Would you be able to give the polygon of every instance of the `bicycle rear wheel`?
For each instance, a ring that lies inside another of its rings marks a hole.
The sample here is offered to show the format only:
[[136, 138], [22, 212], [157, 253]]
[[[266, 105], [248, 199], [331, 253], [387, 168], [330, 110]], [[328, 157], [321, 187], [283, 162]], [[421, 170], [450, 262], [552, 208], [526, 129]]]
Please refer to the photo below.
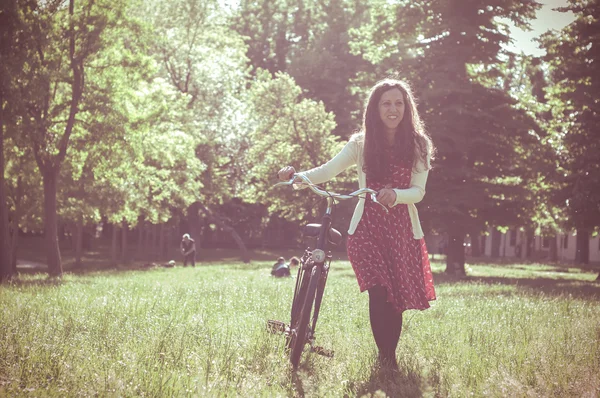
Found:
[[290, 360], [295, 370], [298, 365], [306, 343], [308, 342], [309, 324], [310, 320], [316, 293], [321, 274], [321, 267], [317, 265], [312, 270], [305, 298], [299, 318], [296, 325], [292, 325], [292, 338], [291, 345]]

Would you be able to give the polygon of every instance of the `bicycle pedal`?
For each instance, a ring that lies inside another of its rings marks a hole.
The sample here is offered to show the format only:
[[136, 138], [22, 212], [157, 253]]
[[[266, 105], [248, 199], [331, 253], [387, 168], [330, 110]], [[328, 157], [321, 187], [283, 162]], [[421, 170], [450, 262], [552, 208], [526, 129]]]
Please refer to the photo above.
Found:
[[267, 331], [274, 334], [284, 333], [286, 330], [286, 325], [284, 322], [273, 320], [268, 320], [267, 323]]
[[335, 351], [326, 349], [320, 346], [315, 346], [311, 348], [311, 351], [319, 355], [320, 355], [331, 358], [334, 356], [334, 352]]

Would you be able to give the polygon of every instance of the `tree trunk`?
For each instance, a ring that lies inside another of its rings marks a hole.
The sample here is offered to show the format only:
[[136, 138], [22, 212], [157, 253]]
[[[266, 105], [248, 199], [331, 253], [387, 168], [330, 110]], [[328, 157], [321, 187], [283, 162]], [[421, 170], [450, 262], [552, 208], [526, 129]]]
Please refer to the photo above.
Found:
[[223, 220], [200, 202], [198, 202], [200, 210], [203, 212], [206, 217], [211, 219], [220, 229], [231, 234], [234, 240], [242, 252], [242, 259], [244, 263], [250, 263], [250, 255], [243, 241], [235, 229], [225, 224]]
[[495, 229], [492, 230], [491, 241], [491, 257], [494, 258], [498, 258], [500, 257], [501, 235], [500, 231], [499, 231]]
[[156, 225], [154, 224], [150, 224], [148, 228], [149, 228], [148, 237], [148, 247], [146, 253], [150, 255], [150, 259], [151, 258], [153, 262], [155, 260], [156, 230]]
[[165, 258], [164, 254], [165, 240], [165, 223], [161, 223], [159, 227], [158, 257], [162, 262]]
[[118, 259], [117, 260], [118, 252], [118, 229], [117, 224], [112, 223], [114, 224], [111, 224], [112, 230], [112, 234], [111, 255], [111, 265], [116, 268]]
[[449, 234], [449, 240], [447, 249], [446, 266], [446, 273], [454, 275], [462, 276], [466, 276], [465, 265], [465, 260], [464, 241], [465, 235], [460, 233], [455, 232]]
[[12, 260], [12, 251], [10, 248], [9, 219], [8, 212], [7, 197], [5, 187], [5, 175], [4, 171], [5, 167], [4, 150], [4, 96], [2, 91], [0, 89], [0, 282], [11, 279], [13, 273]]
[[140, 259], [145, 261], [147, 256], [145, 255], [148, 253], [149, 231], [148, 224], [144, 221], [142, 221], [140, 225], [142, 237], [141, 242], [140, 253], [139, 257]]
[[17, 177], [17, 183], [16, 194], [14, 198], [14, 205], [15, 209], [11, 218], [9, 214], [8, 233], [9, 247], [11, 255], [11, 261], [12, 275], [17, 275], [17, 253], [19, 237], [19, 225], [22, 215], [22, 199], [24, 194], [24, 190], [22, 182], [22, 177]]
[[164, 243], [161, 254], [166, 260], [169, 260], [170, 248], [171, 239], [172, 235], [172, 227], [170, 222], [165, 223], [164, 238]]
[[585, 265], [589, 264], [589, 254], [590, 250], [589, 245], [589, 239], [590, 231], [585, 228], [577, 228], [576, 237], [576, 243], [575, 262], [576, 264]]
[[150, 260], [151, 256], [151, 252], [152, 250], [151, 245], [153, 234], [153, 224], [149, 223], [144, 226], [145, 231], [144, 246], [145, 244], [144, 256], [146, 260]]
[[121, 235], [121, 254], [120, 256], [122, 265], [123, 264], [127, 264], [128, 260], [127, 251], [127, 242], [128, 226], [127, 222], [124, 218], [122, 222]]
[[58, 173], [54, 167], [45, 167], [42, 171], [44, 194], [44, 225], [47, 263], [49, 276], [58, 277], [62, 276], [63, 271], [58, 239], [58, 235], [57, 224], [58, 224], [56, 195], [57, 193], [57, 181]]
[[[204, 228], [203, 223], [203, 218], [199, 217], [200, 206], [200, 202], [194, 202], [189, 206], [187, 219], [188, 219], [189, 230], [184, 231], [185, 233], [189, 233], [195, 241], [197, 249], [199, 249], [201, 245], [202, 241]], [[181, 239], [181, 236], [178, 237]]]
[[557, 262], [558, 260], [558, 250], [557, 239], [556, 235], [549, 237], [550, 242], [549, 253], [549, 261], [552, 262]]
[[209, 217], [204, 217], [201, 222], [203, 225], [197, 229], [201, 230], [199, 236], [199, 243], [196, 248], [203, 247], [211, 247], [212, 243], [214, 239], [214, 232], [211, 227], [211, 223]]
[[141, 261], [143, 256], [145, 243], [144, 224], [144, 220], [140, 220], [138, 223], [137, 227], [138, 231], [137, 248], [137, 253], [136, 258]]
[[153, 226], [154, 228], [154, 238], [152, 241], [152, 250], [154, 254], [155, 259], [160, 262], [160, 237], [162, 229], [161, 227], [162, 223]]
[[478, 230], [475, 233], [471, 234], [471, 254], [473, 257], [477, 257], [481, 256], [480, 240], [481, 236]]
[[19, 237], [18, 230], [18, 226], [16, 230], [14, 230], [10, 231], [10, 249], [12, 254], [11, 257], [12, 265], [11, 263], [12, 269], [12, 274], [13, 276], [17, 274], [17, 253]]
[[525, 258], [527, 259], [531, 259], [533, 255], [534, 249], [534, 231], [532, 228], [528, 228], [527, 230], [526, 228], [526, 237], [525, 242], [526, 240], [525, 251]]
[[83, 215], [79, 215], [76, 223], [75, 234], [76, 234], [75, 239], [75, 267], [82, 267], [83, 265], [82, 261], [83, 247]]

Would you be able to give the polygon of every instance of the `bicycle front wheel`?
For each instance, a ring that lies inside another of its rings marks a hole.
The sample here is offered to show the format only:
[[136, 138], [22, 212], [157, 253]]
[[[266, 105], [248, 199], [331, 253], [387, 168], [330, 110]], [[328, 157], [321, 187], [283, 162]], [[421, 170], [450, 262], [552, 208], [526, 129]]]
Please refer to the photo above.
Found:
[[294, 329], [292, 333], [290, 360], [295, 370], [300, 362], [300, 360], [305, 345], [308, 341], [310, 329], [309, 328], [309, 324], [321, 273], [321, 266], [315, 266], [312, 270], [305, 298], [300, 315], [296, 325], [292, 325]]

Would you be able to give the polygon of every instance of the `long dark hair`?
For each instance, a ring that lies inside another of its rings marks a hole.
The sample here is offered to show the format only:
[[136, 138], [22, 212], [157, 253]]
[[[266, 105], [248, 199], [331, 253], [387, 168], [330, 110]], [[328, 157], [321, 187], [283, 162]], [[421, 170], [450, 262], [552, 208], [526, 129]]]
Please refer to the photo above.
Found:
[[383, 93], [393, 89], [399, 89], [402, 93], [405, 105], [404, 115], [398, 127], [395, 146], [396, 154], [399, 158], [412, 165], [412, 169], [416, 170], [420, 160], [427, 170], [431, 168], [429, 160], [433, 160], [434, 152], [434, 147], [431, 139], [426, 132], [422, 121], [418, 113], [416, 102], [409, 84], [405, 81], [394, 79], [385, 79], [378, 82], [371, 90], [366, 105], [363, 118], [362, 134], [364, 134], [363, 170], [368, 178], [379, 180], [388, 174], [389, 170], [386, 166], [384, 150], [388, 145], [384, 135], [384, 126], [379, 113], [379, 102]]

